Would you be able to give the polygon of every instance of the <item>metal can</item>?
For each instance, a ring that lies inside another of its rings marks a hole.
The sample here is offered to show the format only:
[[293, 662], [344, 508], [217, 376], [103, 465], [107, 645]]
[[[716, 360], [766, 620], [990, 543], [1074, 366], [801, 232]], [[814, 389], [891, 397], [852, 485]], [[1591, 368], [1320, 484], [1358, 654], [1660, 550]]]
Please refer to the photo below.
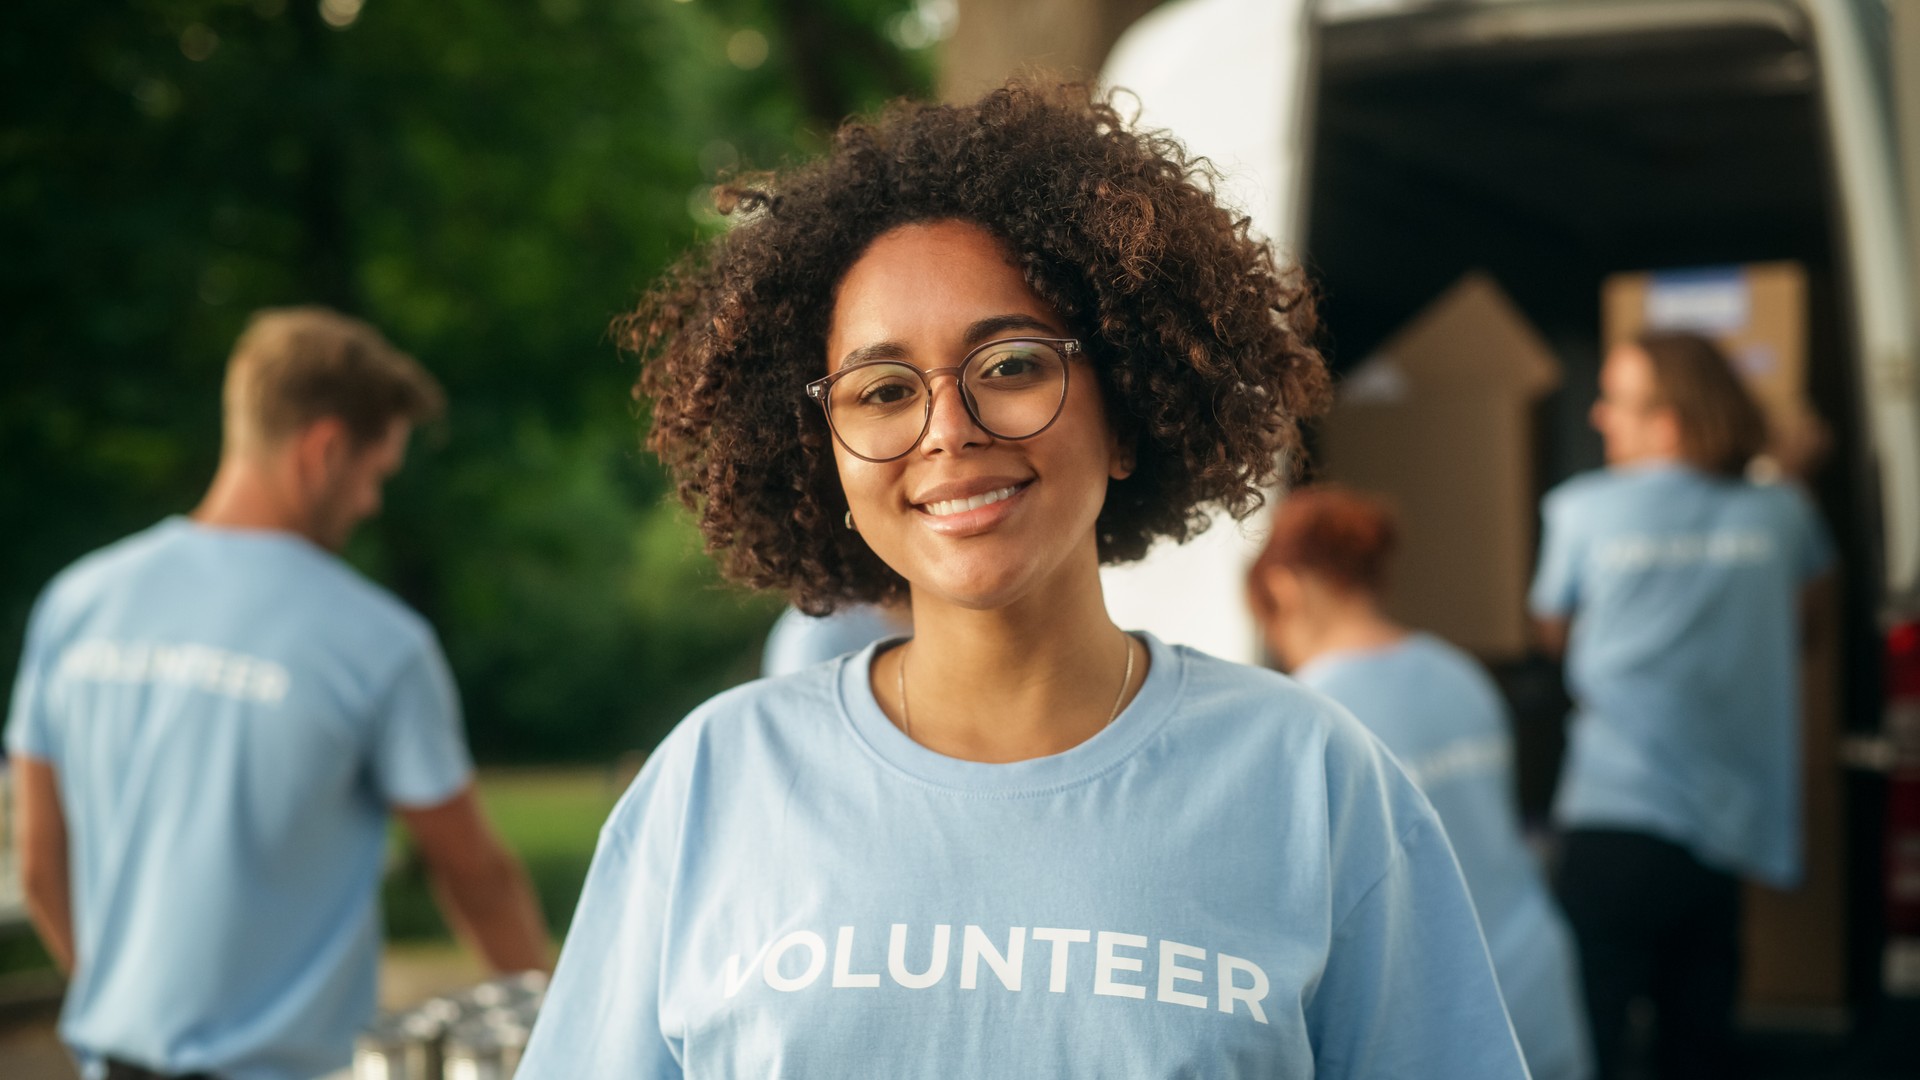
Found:
[[380, 1015], [356, 1040], [352, 1080], [508, 1080], [517, 1068], [544, 995], [546, 979], [543, 973], [529, 972], [493, 979], [452, 995], [431, 999], [407, 1011]]
[[463, 1021], [450, 1032], [447, 1039], [444, 1080], [508, 1080], [510, 1074], [506, 1069], [499, 1040], [494, 1028], [481, 1016]]
[[499, 1047], [503, 1077], [511, 1077], [516, 1071], [529, 1039], [533, 1018], [533, 1011], [524, 1000], [519, 1007], [489, 1012], [484, 1018], [490, 1028]]
[[429, 1063], [424, 1060], [419, 1047], [419, 1035], [405, 1014], [387, 1014], [379, 1017], [356, 1038], [352, 1070], [353, 1080], [439, 1080], [439, 1072], [426, 1072]]

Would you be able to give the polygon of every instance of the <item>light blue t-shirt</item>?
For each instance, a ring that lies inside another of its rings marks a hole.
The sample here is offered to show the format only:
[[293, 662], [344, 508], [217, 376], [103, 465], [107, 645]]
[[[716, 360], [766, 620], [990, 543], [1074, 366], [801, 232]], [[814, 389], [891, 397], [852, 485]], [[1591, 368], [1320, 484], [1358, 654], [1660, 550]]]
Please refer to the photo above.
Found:
[[1511, 726], [1505, 701], [1475, 659], [1435, 637], [1419, 632], [1385, 647], [1324, 654], [1294, 672], [1298, 680], [1343, 704], [1391, 750], [1439, 813], [1473, 898], [1512, 1020], [1534, 1080], [1582, 1080], [1593, 1072], [1574, 941], [1522, 833], [1516, 799]]
[[903, 630], [880, 608], [870, 605], [853, 605], [823, 617], [810, 616], [790, 607], [776, 620], [765, 643], [761, 673], [765, 677], [783, 676], [863, 648], [880, 639], [899, 635]]
[[557, 970], [518, 1075], [519, 1080], [814, 1077], [1407, 1077], [1500, 1080], [1526, 1075], [1458, 869], [1433, 810], [1373, 738], [1339, 707], [1287, 679], [1144, 637], [1152, 667], [1134, 702], [1106, 729], [1065, 753], [1006, 765], [961, 761], [921, 748], [892, 725], [871, 695], [869, 669], [880, 646], [784, 679], [759, 681], [717, 697], [681, 723], [653, 756], [607, 823]]
[[1798, 600], [1802, 586], [1832, 563], [1831, 544], [1814, 508], [1795, 488], [1712, 477], [1682, 465], [1664, 464], [1584, 474], [1557, 487], [1544, 500], [1541, 557], [1529, 600], [1535, 615], [1573, 618], [1566, 669], [1577, 710], [1554, 813], [1563, 826], [1638, 829], [1686, 847], [1705, 863], [1787, 888], [1801, 876], [1799, 751]]
[[230, 1080], [292, 1080], [324, 1074], [349, 1063], [354, 1035], [373, 1014], [380, 921], [377, 903], [388, 807], [436, 805], [463, 789], [471, 772], [454, 687], [427, 623], [333, 556], [286, 532], [213, 529], [176, 517], [78, 561], [49, 584], [33, 611], [6, 738], [11, 752], [49, 761], [57, 776], [68, 831], [77, 963], [59, 1026], [63, 1037], [86, 1061], [108, 1054], [166, 1072], [210, 1071]]

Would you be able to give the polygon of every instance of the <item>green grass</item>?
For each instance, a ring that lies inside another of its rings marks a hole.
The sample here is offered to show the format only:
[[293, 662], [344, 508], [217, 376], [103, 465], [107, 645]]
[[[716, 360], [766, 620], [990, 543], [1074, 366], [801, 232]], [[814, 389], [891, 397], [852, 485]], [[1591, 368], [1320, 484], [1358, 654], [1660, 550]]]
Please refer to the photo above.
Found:
[[0, 933], [0, 978], [23, 972], [51, 971], [54, 966], [53, 961], [31, 928], [21, 925]]
[[591, 854], [599, 830], [620, 793], [611, 770], [581, 769], [526, 772], [485, 772], [480, 779], [481, 797], [490, 817], [509, 846], [524, 857]]
[[[568, 770], [486, 770], [479, 776], [480, 797], [503, 840], [524, 862], [556, 939], [562, 936], [572, 916], [592, 856], [598, 833], [621, 790], [613, 769], [572, 769]], [[388, 939], [399, 941], [451, 940], [451, 934], [434, 903], [424, 870], [396, 827], [395, 842], [402, 853], [382, 888]]]
[[[572, 917], [600, 829], [621, 790], [614, 768], [583, 768], [566, 770], [484, 770], [479, 777], [481, 799], [501, 837], [524, 862], [557, 941]], [[413, 856], [401, 830], [395, 825], [392, 838], [397, 856], [382, 889], [388, 939], [407, 942], [451, 942], [452, 936], [436, 908], [421, 864]], [[0, 933], [0, 975], [51, 970], [52, 962], [30, 929]]]

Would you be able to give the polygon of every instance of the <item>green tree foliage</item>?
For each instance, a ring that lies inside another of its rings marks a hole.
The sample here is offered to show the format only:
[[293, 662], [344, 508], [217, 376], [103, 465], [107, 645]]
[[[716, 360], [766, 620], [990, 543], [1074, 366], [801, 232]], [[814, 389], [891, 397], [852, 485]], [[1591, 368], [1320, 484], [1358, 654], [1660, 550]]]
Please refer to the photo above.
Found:
[[442, 376], [453, 402], [449, 422], [416, 441], [410, 467], [390, 486], [386, 514], [364, 530], [349, 555], [437, 623], [461, 681], [477, 752], [494, 759], [578, 759], [649, 744], [689, 705], [750, 671], [775, 604], [722, 589], [639, 439], [630, 360], [611, 347], [604, 328], [677, 252], [717, 224], [704, 194], [715, 173], [740, 163], [763, 166], [817, 147], [839, 117], [927, 86], [926, 57], [893, 44], [910, 0], [133, 0], [119, 4], [16, 0], [0, 39], [0, 294], [5, 296], [0, 492], [0, 648], [15, 657], [29, 605], [46, 578], [81, 553], [193, 505], [217, 461], [219, 379], [226, 352], [251, 309], [312, 299], [366, 316]]

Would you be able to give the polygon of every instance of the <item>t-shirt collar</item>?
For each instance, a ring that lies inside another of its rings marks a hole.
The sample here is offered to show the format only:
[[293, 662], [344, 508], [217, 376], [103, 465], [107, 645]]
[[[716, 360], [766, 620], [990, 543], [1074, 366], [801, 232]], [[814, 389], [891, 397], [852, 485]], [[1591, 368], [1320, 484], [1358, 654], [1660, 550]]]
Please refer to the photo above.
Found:
[[873, 696], [869, 674], [876, 655], [903, 639], [887, 638], [843, 659], [838, 674], [840, 707], [844, 719], [861, 745], [887, 767], [928, 785], [987, 796], [1010, 797], [1044, 794], [1094, 778], [1124, 761], [1147, 742], [1173, 714], [1185, 677], [1184, 656], [1144, 631], [1133, 635], [1146, 645], [1151, 662], [1145, 680], [1131, 702], [1109, 725], [1080, 744], [1058, 754], [1011, 763], [987, 763], [961, 760], [937, 753], [909, 739], [887, 716]]

